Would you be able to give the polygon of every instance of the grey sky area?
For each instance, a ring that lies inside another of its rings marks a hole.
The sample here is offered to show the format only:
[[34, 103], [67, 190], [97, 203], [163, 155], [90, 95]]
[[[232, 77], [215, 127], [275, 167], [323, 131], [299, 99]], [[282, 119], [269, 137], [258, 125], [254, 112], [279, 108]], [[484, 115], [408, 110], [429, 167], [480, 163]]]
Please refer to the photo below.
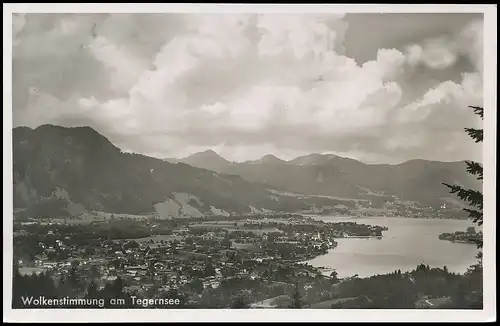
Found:
[[476, 14], [421, 14], [273, 15], [103, 14], [21, 14], [14, 17], [13, 34], [13, 124], [34, 127], [44, 124], [71, 126], [90, 125], [123, 150], [159, 157], [181, 157], [211, 148], [227, 159], [235, 161], [252, 160], [271, 153], [285, 160], [309, 153], [332, 153], [372, 163], [394, 163], [417, 158], [447, 161], [468, 159], [481, 160], [481, 146], [473, 142], [464, 132], [464, 127], [476, 127], [480, 123], [468, 105], [483, 105], [483, 16]]

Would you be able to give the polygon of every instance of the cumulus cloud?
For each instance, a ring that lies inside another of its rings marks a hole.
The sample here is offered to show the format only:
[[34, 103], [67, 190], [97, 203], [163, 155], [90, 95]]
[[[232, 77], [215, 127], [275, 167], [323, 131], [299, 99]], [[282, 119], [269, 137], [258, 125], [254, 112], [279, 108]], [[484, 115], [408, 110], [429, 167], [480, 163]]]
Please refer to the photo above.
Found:
[[474, 21], [468, 25], [465, 29], [461, 31], [459, 36], [458, 47], [460, 52], [467, 55], [473, 63], [477, 71], [482, 75], [483, 71], [484, 59], [483, 51], [484, 47], [484, 37], [483, 30], [484, 26], [483, 21]]
[[105, 68], [109, 70], [112, 77], [111, 86], [118, 90], [128, 90], [136, 83], [141, 73], [149, 67], [149, 62], [139, 57], [133, 56], [129, 52], [125, 51], [105, 37], [101, 36], [97, 36], [92, 40], [88, 46], [88, 48], [93, 57], [105, 66]]
[[[448, 144], [456, 141], [456, 131], [470, 124], [471, 114], [465, 107], [482, 103], [482, 23], [474, 23], [455, 35], [423, 40], [400, 50], [381, 46], [375, 58], [362, 64], [345, 55], [344, 42], [348, 28], [344, 15], [124, 15], [50, 15], [28, 14], [14, 20], [14, 124], [35, 126], [45, 123], [92, 126], [123, 149], [161, 157], [184, 156], [196, 151], [212, 148], [232, 160], [255, 159], [271, 152], [285, 158], [312, 152], [350, 153], [358, 158], [395, 159], [401, 160], [422, 157], [433, 159], [462, 159], [460, 149]], [[461, 82], [441, 81], [408, 103], [401, 103], [405, 91], [401, 83], [408, 68], [423, 64], [430, 69], [443, 69], [454, 65], [461, 54], [473, 60], [478, 72], [464, 73]], [[456, 120], [442, 118], [451, 113]], [[437, 146], [447, 146], [447, 151], [440, 150]]]
[[446, 38], [441, 38], [433, 39], [425, 41], [422, 45], [416, 44], [411, 45], [406, 48], [406, 54], [408, 63], [413, 66], [422, 63], [433, 69], [442, 69], [447, 68], [456, 63], [459, 54], [457, 51], [457, 46], [452, 39]]
[[[442, 105], [456, 105], [456, 111], [463, 111], [467, 105], [475, 106], [482, 105], [482, 100], [483, 96], [482, 89], [482, 82], [478, 73], [464, 73], [462, 77], [462, 82], [458, 84], [451, 81], [447, 81], [440, 84], [426, 92], [421, 98], [412, 103], [401, 108], [398, 112], [398, 119], [402, 122], [417, 122], [427, 120], [432, 112], [436, 110], [440, 110]], [[457, 105], [459, 102], [461, 105]]]
[[466, 56], [473, 64], [478, 73], [482, 74], [483, 70], [483, 20], [476, 20], [466, 25], [464, 29], [460, 30], [453, 34], [449, 35], [443, 35], [425, 40], [419, 44], [415, 44], [407, 45], [405, 49], [405, 53], [407, 61], [410, 65], [415, 66], [419, 64], [424, 64], [433, 69], [444, 69], [454, 65], [461, 56]]

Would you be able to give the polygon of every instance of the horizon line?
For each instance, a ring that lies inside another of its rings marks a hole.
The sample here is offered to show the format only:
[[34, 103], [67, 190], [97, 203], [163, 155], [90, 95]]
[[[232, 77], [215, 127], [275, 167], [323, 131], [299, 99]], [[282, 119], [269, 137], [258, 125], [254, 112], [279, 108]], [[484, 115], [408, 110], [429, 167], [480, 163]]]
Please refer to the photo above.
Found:
[[279, 157], [278, 155], [271, 153], [266, 154], [261, 157], [256, 159], [244, 160], [230, 160], [226, 158], [215, 150], [210, 148], [202, 151], [195, 152], [186, 156], [182, 157], [174, 157], [158, 158], [164, 161], [170, 160], [174, 160], [179, 161], [177, 163], [185, 163], [181, 161], [189, 158], [197, 154], [201, 154], [209, 152], [212, 152], [222, 159], [230, 163], [234, 163], [238, 164], [256, 162], [263, 159], [267, 156], [272, 156], [278, 160], [285, 163], [289, 163], [300, 158], [306, 157], [314, 155], [327, 156], [329, 155], [343, 159], [351, 160], [367, 165], [390, 165], [394, 166], [402, 164], [413, 161], [439, 162], [442, 163], [459, 163], [469, 161], [480, 162], [476, 160], [468, 159], [464, 159], [449, 161], [445, 161], [435, 160], [420, 158], [416, 158], [404, 160], [398, 163], [368, 163], [358, 159], [351, 157], [343, 156], [329, 152], [311, 152], [308, 154], [301, 155], [288, 160]]

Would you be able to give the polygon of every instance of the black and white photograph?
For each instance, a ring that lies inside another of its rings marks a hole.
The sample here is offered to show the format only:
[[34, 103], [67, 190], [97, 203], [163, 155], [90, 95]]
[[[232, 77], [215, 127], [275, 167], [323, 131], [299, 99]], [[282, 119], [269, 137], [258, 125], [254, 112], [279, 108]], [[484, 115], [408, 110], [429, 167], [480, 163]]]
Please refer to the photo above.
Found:
[[496, 321], [496, 58], [496, 5], [379, 5], [330, 5], [318, 6], [272, 5], [35, 4], [4, 5], [4, 321], [327, 321]]

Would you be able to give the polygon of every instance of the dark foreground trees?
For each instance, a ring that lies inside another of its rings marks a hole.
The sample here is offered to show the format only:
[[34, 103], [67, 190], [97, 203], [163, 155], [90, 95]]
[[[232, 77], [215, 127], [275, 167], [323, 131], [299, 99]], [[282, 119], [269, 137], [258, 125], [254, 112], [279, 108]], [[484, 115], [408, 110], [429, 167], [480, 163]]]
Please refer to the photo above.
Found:
[[[453, 299], [455, 305], [459, 308], [481, 309], [483, 304], [483, 278], [482, 257], [483, 237], [478, 237], [475, 241], [477, 246], [480, 250], [477, 257], [479, 259], [478, 263], [470, 267], [463, 277], [462, 282], [457, 289]], [[445, 184], [449, 189], [451, 193], [456, 195], [461, 199], [469, 204], [469, 208], [464, 209], [469, 215], [470, 219], [480, 227], [483, 223], [483, 195], [481, 191], [472, 189], [466, 189], [461, 186]], [[471, 161], [466, 161], [466, 165], [467, 172], [477, 177], [478, 180], [482, 182], [483, 178], [483, 168], [480, 163]], [[483, 129], [466, 128], [465, 130], [472, 139], [477, 143], [483, 143]], [[484, 120], [484, 108], [471, 106], [475, 114]]]
[[292, 304], [291, 308], [296, 309], [301, 309], [302, 307], [302, 302], [300, 290], [298, 281], [296, 281], [295, 286], [295, 288], [292, 297]]
[[[469, 215], [470, 219], [480, 227], [483, 223], [483, 195], [481, 191], [472, 189], [466, 189], [458, 185], [452, 185], [444, 183], [450, 190], [450, 193], [455, 194], [461, 199], [469, 204], [470, 207], [463, 209], [470, 214]], [[483, 178], [483, 168], [480, 163], [471, 161], [466, 161], [466, 166], [467, 172], [477, 177], [478, 180], [482, 182]], [[483, 129], [466, 128], [465, 130], [476, 143], [479, 143], [483, 141]], [[481, 107], [471, 107], [478, 116], [483, 120], [484, 109]], [[477, 241], [478, 248], [482, 248], [483, 243], [482, 238]]]
[[247, 309], [250, 307], [249, 300], [243, 293], [240, 293], [235, 296], [231, 305], [231, 308], [234, 309]]

